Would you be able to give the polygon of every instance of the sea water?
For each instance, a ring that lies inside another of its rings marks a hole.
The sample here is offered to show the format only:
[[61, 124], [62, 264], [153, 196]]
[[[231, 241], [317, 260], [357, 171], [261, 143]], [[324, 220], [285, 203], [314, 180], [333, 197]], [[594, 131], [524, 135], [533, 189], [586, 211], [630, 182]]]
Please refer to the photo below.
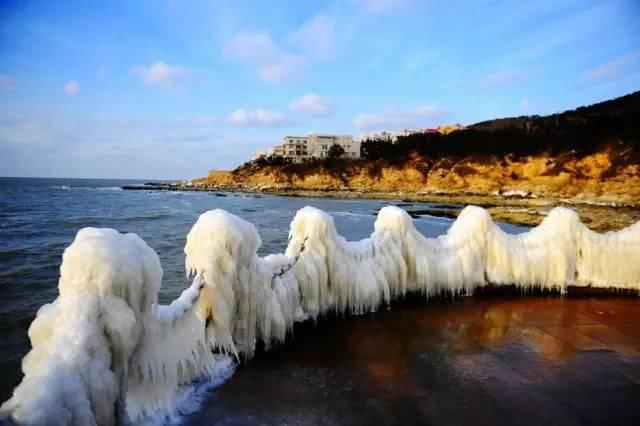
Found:
[[[40, 306], [53, 300], [57, 295], [57, 285], [62, 252], [68, 246], [79, 229], [85, 227], [109, 227], [124, 232], [135, 232], [147, 242], [160, 256], [164, 273], [160, 296], [161, 303], [173, 300], [189, 283], [185, 276], [183, 251], [188, 231], [202, 212], [217, 208], [226, 210], [254, 224], [263, 240], [259, 255], [282, 252], [286, 248], [289, 224], [298, 210], [308, 205], [322, 209], [333, 216], [340, 234], [351, 240], [364, 238], [371, 233], [377, 212], [386, 205], [398, 205], [414, 214], [416, 227], [427, 237], [443, 234], [452, 223], [452, 219], [428, 215], [432, 204], [395, 201], [289, 197], [258, 194], [202, 192], [129, 191], [121, 190], [122, 185], [145, 183], [141, 181], [121, 180], [7, 178], [0, 178], [0, 370], [5, 374], [0, 383], [0, 401], [6, 400], [20, 380], [20, 361], [29, 348], [27, 329]], [[511, 233], [525, 228], [502, 224]]]

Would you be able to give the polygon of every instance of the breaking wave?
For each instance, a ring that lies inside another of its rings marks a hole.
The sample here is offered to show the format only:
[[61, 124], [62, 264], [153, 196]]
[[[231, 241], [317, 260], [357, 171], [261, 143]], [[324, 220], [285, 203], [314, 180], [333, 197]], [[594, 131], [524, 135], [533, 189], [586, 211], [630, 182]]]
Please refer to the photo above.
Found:
[[110, 187], [103, 187], [99, 186], [95, 187], [80, 186], [64, 185], [55, 185], [50, 187], [50, 189], [61, 190], [69, 191], [70, 190], [88, 190], [111, 191], [122, 191], [122, 188], [118, 186]]

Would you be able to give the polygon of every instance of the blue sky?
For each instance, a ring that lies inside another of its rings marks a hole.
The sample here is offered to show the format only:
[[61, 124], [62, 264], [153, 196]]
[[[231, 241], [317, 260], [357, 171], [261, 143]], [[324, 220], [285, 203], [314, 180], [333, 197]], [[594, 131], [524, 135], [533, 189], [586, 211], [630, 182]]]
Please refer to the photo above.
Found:
[[615, 97], [640, 89], [640, 4], [635, 0], [588, 1], [584, 0], [496, 1], [375, 0], [259, 1], [237, 0], [182, 1], [172, 0], [105, 2], [75, 1], [4, 1], [0, 5], [0, 176], [187, 178], [205, 175], [208, 169], [229, 169], [279, 141], [283, 135], [316, 132], [350, 133], [356, 136], [372, 131], [422, 127], [454, 122], [466, 124], [497, 117], [527, 114], [546, 114]]

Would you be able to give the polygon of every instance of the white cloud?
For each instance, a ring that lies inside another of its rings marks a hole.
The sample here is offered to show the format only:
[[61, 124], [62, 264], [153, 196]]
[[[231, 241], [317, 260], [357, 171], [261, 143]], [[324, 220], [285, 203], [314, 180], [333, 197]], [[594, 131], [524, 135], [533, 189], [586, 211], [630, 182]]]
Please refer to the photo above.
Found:
[[489, 89], [501, 86], [509, 85], [523, 81], [528, 77], [526, 73], [519, 71], [507, 70], [489, 73], [485, 76], [480, 83], [480, 87], [483, 89]]
[[166, 89], [176, 89], [181, 87], [188, 79], [190, 75], [190, 71], [186, 68], [168, 64], [162, 61], [156, 61], [148, 65], [142, 65], [134, 66], [131, 70], [131, 74], [141, 79], [144, 83]]
[[333, 24], [327, 17], [320, 15], [304, 23], [280, 44], [275, 41], [269, 32], [263, 31], [241, 31], [237, 33], [224, 44], [223, 51], [226, 55], [246, 65], [255, 67], [259, 78], [269, 82], [290, 80], [301, 75], [308, 66], [319, 61], [329, 59], [335, 52], [335, 41]]
[[64, 88], [64, 93], [70, 96], [74, 96], [78, 94], [80, 91], [80, 85], [78, 81], [76, 80], [70, 80], [65, 83]]
[[293, 44], [309, 55], [317, 59], [327, 59], [335, 54], [335, 37], [333, 24], [325, 15], [319, 15], [304, 23], [291, 37]]
[[268, 32], [253, 32], [243, 31], [238, 33], [224, 45], [224, 53], [244, 64], [256, 67], [259, 77], [265, 81], [282, 81], [290, 79], [299, 74], [303, 65], [303, 59], [298, 56], [285, 53], [273, 40]]
[[262, 80], [270, 82], [286, 81], [298, 77], [302, 72], [305, 66], [304, 58], [293, 55], [281, 55], [270, 62], [259, 67], [258, 75]]
[[410, 110], [392, 109], [388, 109], [379, 113], [373, 113], [359, 114], [354, 121], [354, 127], [361, 130], [368, 131], [395, 131], [407, 128], [422, 128], [435, 125], [438, 122], [446, 118], [450, 115], [450, 111], [445, 108], [435, 105], [423, 105]]
[[352, 0], [356, 5], [366, 13], [375, 14], [384, 14], [400, 10], [408, 6], [411, 0]]
[[591, 69], [584, 72], [582, 77], [583, 81], [592, 82], [599, 82], [615, 80], [628, 65], [640, 59], [640, 49], [637, 49]]
[[280, 49], [275, 43], [268, 32], [259, 32], [241, 31], [225, 44], [224, 49], [225, 53], [242, 62], [253, 64], [259, 64], [272, 62], [277, 57], [281, 55]]
[[[133, 119], [129, 117], [104, 117], [79, 119], [70, 116], [32, 112], [21, 115], [0, 111], [0, 170], [12, 176], [118, 177], [151, 179], [190, 178], [205, 175], [210, 168], [230, 169], [244, 162], [257, 149], [272, 144], [272, 139], [261, 131], [252, 136], [240, 131], [226, 134], [220, 126], [207, 124], [215, 117], [203, 116], [185, 116], [168, 119], [164, 116], [142, 119]], [[228, 146], [236, 146], [232, 151]]]
[[290, 102], [289, 107], [291, 111], [314, 117], [324, 117], [330, 115], [333, 109], [333, 107], [328, 100], [316, 94], [307, 94]]
[[7, 75], [3, 74], [0, 74], [0, 91], [11, 91], [15, 90], [16, 86], [15, 81]]
[[279, 112], [262, 109], [251, 110], [247, 110], [240, 108], [242, 109], [237, 109], [230, 114], [226, 121], [232, 125], [238, 127], [277, 127], [285, 125], [287, 121], [285, 115]]

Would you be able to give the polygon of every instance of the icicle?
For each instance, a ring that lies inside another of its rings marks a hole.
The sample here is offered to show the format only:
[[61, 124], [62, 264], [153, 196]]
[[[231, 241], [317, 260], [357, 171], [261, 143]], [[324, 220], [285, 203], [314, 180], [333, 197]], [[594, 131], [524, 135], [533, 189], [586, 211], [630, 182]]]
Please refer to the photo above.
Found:
[[409, 214], [396, 207], [386, 207], [380, 210], [371, 237], [352, 243], [338, 234], [332, 216], [311, 206], [299, 210], [291, 223], [287, 252], [262, 258], [256, 255], [262, 241], [254, 225], [222, 210], [212, 210], [201, 215], [189, 233], [185, 248], [187, 273], [193, 282], [171, 305], [157, 305], [162, 272], [157, 254], [134, 234], [121, 234], [111, 229], [83, 228], [63, 255], [58, 299], [40, 309], [29, 330], [32, 348], [23, 361], [24, 380], [0, 409], [0, 415], [11, 416], [17, 423], [74, 425], [113, 424], [121, 411], [131, 420], [173, 411], [180, 402], [180, 388], [206, 375], [215, 376], [233, 363], [229, 356], [251, 357], [259, 341], [268, 349], [273, 342], [283, 342], [294, 323], [332, 311], [359, 314], [375, 310], [410, 292], [429, 296], [443, 293], [466, 294], [483, 285], [515, 285], [525, 290], [535, 286], [565, 292], [568, 284], [640, 290], [640, 223], [616, 232], [597, 234], [583, 225], [575, 212], [562, 208], [553, 209], [539, 226], [515, 236], [500, 230], [485, 209], [470, 206], [464, 209], [445, 235], [428, 239], [417, 231]]
[[147, 325], [152, 322], [151, 309], [156, 300], [162, 274], [158, 256], [135, 234], [120, 234], [110, 229], [86, 228], [78, 232], [74, 242], [64, 251], [59, 284], [59, 296], [52, 304], [44, 305], [39, 311], [29, 330], [32, 349], [23, 360], [24, 379], [14, 392], [12, 398], [3, 404], [0, 411], [9, 413], [16, 423], [74, 425], [113, 424], [115, 420], [115, 402], [126, 385], [119, 381], [128, 376], [128, 363]]

